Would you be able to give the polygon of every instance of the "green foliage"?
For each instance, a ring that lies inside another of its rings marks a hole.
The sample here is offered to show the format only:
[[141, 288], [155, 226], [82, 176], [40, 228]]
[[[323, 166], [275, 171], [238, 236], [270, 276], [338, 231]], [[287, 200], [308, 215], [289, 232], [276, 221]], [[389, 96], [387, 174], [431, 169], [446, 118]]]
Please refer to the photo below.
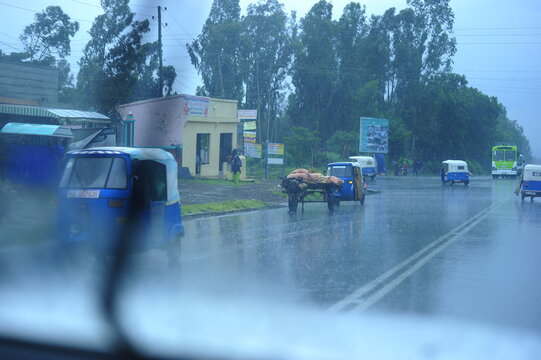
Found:
[[359, 132], [348, 132], [339, 130], [335, 132], [327, 142], [326, 142], [328, 150], [338, 155], [338, 157], [335, 161], [347, 159], [351, 156], [358, 154], [359, 144]]
[[[90, 31], [91, 39], [85, 47], [83, 55], [79, 63], [80, 69], [77, 79], [77, 91], [80, 105], [87, 108], [91, 108], [114, 117], [116, 113], [115, 109], [117, 105], [137, 100], [161, 96], [158, 80], [158, 61], [159, 47], [157, 42], [145, 43], [142, 37], [150, 31], [148, 20], [134, 21], [134, 14], [129, 7], [129, 0], [108, 0], [101, 3], [105, 13], [96, 17]], [[170, 94], [176, 75], [175, 68], [166, 65], [163, 69], [165, 94]]]
[[211, 10], [200, 35], [190, 44], [186, 44], [192, 63], [201, 75], [206, 90], [211, 97], [230, 99], [235, 99], [241, 102], [243, 97], [243, 91], [241, 69], [240, 41], [242, 28], [240, 20], [240, 11], [239, 0], [213, 0]]
[[63, 58], [71, 53], [70, 40], [79, 29], [79, 24], [75, 21], [70, 21], [70, 17], [64, 13], [59, 6], [48, 6], [45, 10], [35, 15], [35, 22], [25, 27], [20, 39], [24, 46], [25, 51], [28, 55], [30, 61], [34, 60], [38, 61], [55, 56]]
[[306, 164], [308, 163], [314, 166], [315, 154], [320, 143], [319, 135], [317, 131], [308, 129], [308, 128], [297, 126], [293, 126], [291, 129], [290, 134], [286, 137], [284, 142], [287, 150], [287, 164], [294, 165]]

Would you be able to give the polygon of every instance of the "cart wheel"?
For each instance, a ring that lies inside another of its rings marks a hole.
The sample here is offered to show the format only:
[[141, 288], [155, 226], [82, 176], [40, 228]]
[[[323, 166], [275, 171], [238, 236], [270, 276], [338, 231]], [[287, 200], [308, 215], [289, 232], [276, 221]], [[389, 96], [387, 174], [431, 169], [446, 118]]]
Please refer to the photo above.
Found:
[[530, 202], [533, 203], [534, 199], [534, 196], [531, 196], [530, 198]]
[[178, 261], [181, 253], [181, 236], [182, 235], [178, 234], [170, 240], [166, 247], [167, 256], [169, 261], [173, 263]]
[[295, 213], [297, 212], [298, 204], [298, 199], [296, 195], [289, 195], [288, 198], [288, 204], [289, 212], [291, 213]]
[[363, 193], [361, 197], [360, 202], [361, 206], [364, 206], [366, 194]]
[[340, 206], [340, 198], [335, 196], [334, 197], [334, 206], [335, 210], [339, 210]]

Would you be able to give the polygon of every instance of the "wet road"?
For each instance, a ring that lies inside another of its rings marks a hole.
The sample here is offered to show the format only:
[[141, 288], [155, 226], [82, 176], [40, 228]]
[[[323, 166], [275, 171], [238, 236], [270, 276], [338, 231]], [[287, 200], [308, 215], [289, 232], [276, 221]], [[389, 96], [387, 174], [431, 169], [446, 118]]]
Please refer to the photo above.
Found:
[[[451, 356], [447, 358], [493, 358], [499, 351], [487, 352], [484, 343], [492, 349], [502, 330], [514, 332], [506, 338], [512, 351], [523, 345], [521, 331], [541, 335], [541, 288], [538, 277], [541, 272], [541, 199], [523, 202], [513, 194], [515, 181], [474, 177], [469, 185], [442, 186], [438, 178], [379, 178], [369, 186], [382, 192], [368, 197], [364, 207], [353, 203], [342, 203], [338, 212], [330, 216], [325, 204], [307, 204], [305, 212], [289, 217], [287, 207], [186, 221], [180, 263], [171, 266], [162, 251], [153, 251], [131, 257], [128, 281], [122, 285], [121, 308], [130, 330], [137, 329], [136, 337], [153, 349], [159, 344], [196, 350], [205, 349], [210, 338], [219, 349], [249, 349], [250, 339], [258, 343], [264, 338], [268, 349], [290, 349], [305, 341], [307, 348], [318, 349], [324, 342], [334, 352], [344, 348], [347, 354], [366, 347], [359, 340], [412, 346], [415, 351], [411, 359], [426, 358], [424, 340], [439, 334], [438, 344], [453, 351], [458, 344], [469, 357]], [[25, 248], [8, 248], [0, 252], [0, 331], [26, 336], [31, 329], [39, 337], [63, 343], [70, 332], [70, 341], [102, 345], [110, 340], [106, 332], [107, 315], [100, 310], [103, 269], [98, 262], [64, 269], [43, 245]], [[492, 332], [486, 333], [469, 324], [488, 325]], [[482, 356], [472, 356], [470, 345], [479, 350]], [[541, 342], [536, 336], [533, 354], [541, 347]], [[414, 321], [401, 321], [403, 316], [417, 315]], [[424, 318], [438, 319], [424, 327]], [[392, 354], [387, 357], [375, 356], [366, 358], [397, 358]], [[378, 321], [370, 320], [371, 313], [377, 314]], [[373, 345], [379, 352], [387, 347]], [[389, 336], [397, 328], [400, 334]], [[359, 314], [369, 314], [359, 321]], [[273, 355], [262, 358], [281, 358]]]
[[[470, 185], [442, 186], [437, 178], [378, 178], [372, 187], [383, 192], [368, 197], [364, 208], [352, 203], [343, 203], [338, 213], [330, 217], [324, 204], [308, 204], [303, 214], [289, 217], [285, 208], [187, 221], [180, 266], [174, 273], [174, 283], [213, 296], [234, 297], [238, 296], [313, 305], [333, 311], [346, 312], [382, 311], [446, 316], [541, 331], [541, 286], [537, 277], [541, 272], [541, 200], [522, 202], [513, 193], [515, 181], [474, 177]], [[141, 259], [142, 275], [158, 279], [172, 271], [159, 260], [163, 255], [155, 253]]]

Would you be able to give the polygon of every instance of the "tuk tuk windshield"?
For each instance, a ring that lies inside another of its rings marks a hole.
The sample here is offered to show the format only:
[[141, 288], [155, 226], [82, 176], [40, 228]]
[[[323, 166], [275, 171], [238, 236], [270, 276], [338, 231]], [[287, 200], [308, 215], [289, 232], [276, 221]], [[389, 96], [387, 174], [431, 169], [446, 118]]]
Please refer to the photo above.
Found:
[[329, 166], [327, 170], [327, 175], [329, 176], [333, 176], [341, 178], [342, 177], [352, 177], [353, 175], [351, 166], [340, 165], [338, 166]]
[[118, 157], [71, 157], [67, 163], [61, 180], [60, 187], [69, 188], [95, 188], [124, 189], [127, 187], [127, 169], [125, 160]]

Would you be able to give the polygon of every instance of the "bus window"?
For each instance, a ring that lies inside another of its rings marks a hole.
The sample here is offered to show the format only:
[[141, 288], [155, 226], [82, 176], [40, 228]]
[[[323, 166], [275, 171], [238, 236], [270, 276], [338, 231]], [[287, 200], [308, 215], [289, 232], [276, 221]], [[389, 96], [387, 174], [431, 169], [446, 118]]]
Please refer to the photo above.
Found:
[[504, 161], [504, 151], [502, 150], [495, 150], [493, 156], [494, 154], [494, 161]]
[[516, 159], [516, 152], [513, 150], [509, 150], [505, 152], [505, 161], [507, 161], [514, 162]]

